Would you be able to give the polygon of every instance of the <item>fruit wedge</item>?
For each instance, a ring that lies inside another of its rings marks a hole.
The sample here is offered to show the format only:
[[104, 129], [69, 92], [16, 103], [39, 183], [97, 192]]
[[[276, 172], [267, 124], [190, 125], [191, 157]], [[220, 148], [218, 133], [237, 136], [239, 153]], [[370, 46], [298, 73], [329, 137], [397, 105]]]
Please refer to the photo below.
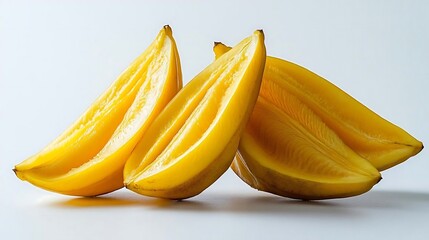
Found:
[[[423, 148], [423, 144], [405, 131], [397, 126], [384, 119], [340, 89], [328, 81], [308, 70], [293, 63], [280, 59], [268, 56], [265, 70], [263, 84], [260, 95], [265, 97], [269, 95], [276, 94], [275, 88], [278, 84], [290, 95], [294, 96], [313, 112], [347, 144], [350, 148], [369, 161], [380, 171], [387, 169], [400, 163], [420, 152]], [[224, 52], [228, 51], [228, 47], [222, 44], [218, 44], [213, 48], [218, 56]]]
[[110, 192], [123, 187], [123, 167], [131, 152], [149, 125], [179, 90], [182, 85], [180, 60], [170, 26], [165, 26], [159, 33], [154, 41], [120, 76], [89, 108], [72, 126], [45, 148], [37, 154], [17, 165], [14, 170], [19, 178], [41, 188], [51, 191], [69, 195], [84, 196], [94, 196]]
[[262, 31], [256, 31], [253, 35], [245, 39], [229, 52], [211, 64], [186, 85], [167, 106], [155, 120], [136, 147], [126, 164], [124, 170], [125, 186], [131, 190], [144, 195], [170, 199], [182, 199], [191, 197], [200, 193], [210, 185], [226, 171], [232, 162], [238, 146], [240, 136], [256, 101], [260, 86], [266, 56], [263, 35]]
[[[316, 105], [321, 108], [326, 107], [322, 88], [317, 98], [313, 95], [307, 96], [309, 92], [305, 81], [288, 76], [288, 69], [283, 68], [283, 60], [268, 57], [266, 63], [261, 90], [255, 107], [241, 139], [238, 154], [232, 165], [232, 169], [247, 183], [254, 188], [287, 197], [312, 200], [353, 196], [363, 193], [371, 189], [380, 179], [380, 174], [369, 162], [350, 149], [317, 112], [311, 106]], [[229, 50], [226, 46], [219, 43], [213, 48], [218, 56]], [[329, 106], [332, 114], [336, 112], [336, 106]], [[331, 88], [326, 90], [331, 90], [330, 94], [335, 94]]]

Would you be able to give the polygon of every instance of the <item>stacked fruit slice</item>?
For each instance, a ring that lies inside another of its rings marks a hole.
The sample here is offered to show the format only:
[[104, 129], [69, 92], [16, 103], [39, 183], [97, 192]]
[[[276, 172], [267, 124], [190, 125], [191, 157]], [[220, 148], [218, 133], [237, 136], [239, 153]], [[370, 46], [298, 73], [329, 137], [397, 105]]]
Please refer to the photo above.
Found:
[[[368, 191], [380, 178], [379, 171], [395, 165], [418, 153], [423, 148], [423, 144], [400, 128], [385, 120], [373, 112], [331, 83], [308, 70], [290, 62], [272, 57], [267, 57], [262, 84], [257, 103], [241, 140], [238, 154], [231, 168], [247, 183], [254, 188], [284, 196], [303, 199], [319, 199], [352, 196]], [[213, 48], [217, 57], [229, 50], [227, 46], [217, 42]]]
[[183, 199], [197, 195], [212, 184], [231, 166], [240, 178], [254, 188], [283, 196], [304, 199], [321, 199], [354, 196], [369, 191], [381, 178], [379, 171], [395, 165], [418, 153], [423, 147], [420, 142], [398, 127], [383, 119], [332, 84], [308, 70], [287, 61], [266, 56], [263, 32], [256, 31], [233, 48], [217, 43], [214, 48], [217, 58], [182, 89], [181, 68], [177, 49], [170, 27], [165, 26], [154, 41], [89, 109], [66, 131], [39, 153], [17, 165], [14, 170], [18, 177], [44, 189], [64, 194], [82, 196], [95, 196], [116, 190], [125, 185], [129, 189], [143, 195], [172, 199]]

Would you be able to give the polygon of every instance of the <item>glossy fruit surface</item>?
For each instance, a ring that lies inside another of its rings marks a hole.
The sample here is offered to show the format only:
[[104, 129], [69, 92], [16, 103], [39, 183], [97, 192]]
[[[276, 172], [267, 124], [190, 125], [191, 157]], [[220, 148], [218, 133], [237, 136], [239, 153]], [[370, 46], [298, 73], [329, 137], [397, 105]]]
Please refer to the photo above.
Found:
[[14, 170], [19, 178], [47, 190], [69, 195], [86, 196], [93, 196], [110, 192], [123, 187], [123, 167], [127, 158], [152, 121], [182, 86], [180, 62], [176, 45], [169, 26], [165, 26], [159, 33], [155, 40], [88, 109], [79, 119], [54, 141], [38, 153], [16, 166]]
[[227, 170], [233, 159], [237, 149], [240, 136], [249, 117], [258, 96], [266, 56], [263, 35], [262, 31], [256, 31], [253, 35], [245, 39], [229, 52], [210, 65], [200, 73], [183, 88], [156, 119], [135, 149], [126, 164], [124, 172], [124, 177], [127, 188], [138, 193], [149, 196], [173, 199], [180, 199], [187, 198], [197, 195], [209, 186]]

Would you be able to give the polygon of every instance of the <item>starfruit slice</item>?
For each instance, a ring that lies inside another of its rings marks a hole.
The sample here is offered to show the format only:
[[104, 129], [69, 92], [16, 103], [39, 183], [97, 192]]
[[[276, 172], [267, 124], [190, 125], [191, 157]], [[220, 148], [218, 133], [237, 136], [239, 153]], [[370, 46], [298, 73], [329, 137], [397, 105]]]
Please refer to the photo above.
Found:
[[[420, 152], [423, 148], [423, 144], [401, 128], [384, 119], [339, 88], [325, 79], [310, 71], [298, 65], [288, 61], [272, 57], [268, 57], [264, 75], [263, 85], [261, 89], [261, 96], [265, 96], [276, 94], [272, 87], [271, 82], [276, 82], [284, 88], [287, 93], [294, 96], [319, 117], [324, 123], [328, 127], [334, 131], [350, 148], [369, 161], [380, 171], [387, 169], [404, 161]], [[222, 44], [217, 44], [214, 49], [218, 56], [230, 49]]]
[[[352, 149], [361, 156], [369, 161], [380, 171], [390, 168], [404, 161], [420, 152], [423, 148], [423, 144], [401, 128], [384, 119], [339, 88], [325, 79], [310, 71], [298, 65], [288, 61], [272, 57], [268, 57], [264, 77], [264, 83], [260, 94], [264, 96], [273, 94], [271, 82], [277, 81], [286, 89], [288, 93], [294, 95], [313, 112], [347, 144]], [[228, 47], [222, 44], [218, 44], [214, 49], [218, 55], [228, 51]]]
[[253, 35], [245, 39], [229, 52], [210, 65], [200, 73], [185, 86], [168, 105], [155, 120], [134, 150], [125, 166], [124, 175], [126, 187], [135, 192], [149, 196], [172, 199], [182, 199], [191, 197], [200, 193], [210, 185], [226, 171], [232, 162], [238, 146], [239, 138], [256, 101], [260, 86], [266, 56], [263, 35], [262, 31], [256, 31]]
[[155, 40], [88, 109], [74, 124], [55, 140], [40, 152], [16, 166], [14, 170], [19, 178], [47, 190], [69, 195], [86, 196], [93, 196], [110, 192], [123, 187], [123, 167], [129, 155], [149, 125], [158, 114], [182, 86], [180, 60], [170, 26], [165, 26], [159, 33]]
[[[266, 63], [261, 90], [255, 107], [245, 131], [241, 139], [238, 154], [232, 166], [233, 170], [246, 182], [254, 188], [283, 196], [302, 199], [321, 199], [345, 197], [357, 195], [365, 192], [372, 188], [381, 178], [379, 172], [367, 161], [349, 147], [324, 120], [326, 116], [322, 116], [312, 107], [329, 108], [331, 114], [335, 114], [340, 104], [326, 106], [325, 94], [336, 94], [336, 89], [323, 89], [321, 85], [317, 97], [310, 92], [306, 81], [300, 78], [294, 78], [289, 75], [289, 69], [283, 66], [293, 64], [283, 60], [268, 57]], [[228, 51], [227, 47], [219, 43], [213, 48], [218, 55]], [[315, 88], [318, 83], [313, 83]]]

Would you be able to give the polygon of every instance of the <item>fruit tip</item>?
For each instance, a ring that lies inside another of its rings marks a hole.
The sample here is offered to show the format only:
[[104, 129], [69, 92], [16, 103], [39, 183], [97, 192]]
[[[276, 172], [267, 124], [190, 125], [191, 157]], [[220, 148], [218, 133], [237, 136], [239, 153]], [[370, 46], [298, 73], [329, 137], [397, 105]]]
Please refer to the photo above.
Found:
[[420, 142], [420, 145], [416, 154], [420, 153], [424, 148], [424, 146], [423, 142]]
[[172, 31], [171, 27], [167, 24], [168, 25], [164, 25], [163, 28], [167, 35], [172, 35]]
[[376, 184], [377, 184], [383, 179], [382, 176], [380, 176], [377, 181]]
[[261, 35], [264, 40], [265, 36], [265, 35], [263, 30], [261, 29], [259, 29], [255, 31], [255, 34]]
[[25, 179], [22, 173], [23, 172], [21, 172], [15, 167], [11, 170], [15, 173], [16, 177], [17, 177], [21, 180], [25, 181]]
[[220, 42], [214, 41], [214, 47], [216, 47], [218, 45], [222, 44], [222, 42]]
[[418, 144], [414, 145], [409, 145], [412, 147], [414, 147], [415, 151], [414, 155], [416, 155], [421, 152], [424, 148], [424, 146], [423, 142], [419, 141], [418, 140]]

